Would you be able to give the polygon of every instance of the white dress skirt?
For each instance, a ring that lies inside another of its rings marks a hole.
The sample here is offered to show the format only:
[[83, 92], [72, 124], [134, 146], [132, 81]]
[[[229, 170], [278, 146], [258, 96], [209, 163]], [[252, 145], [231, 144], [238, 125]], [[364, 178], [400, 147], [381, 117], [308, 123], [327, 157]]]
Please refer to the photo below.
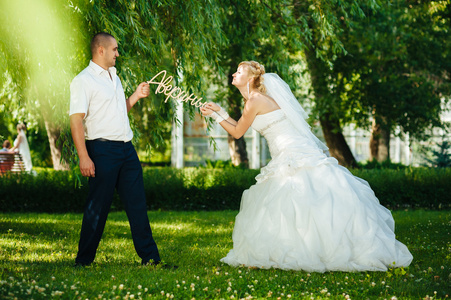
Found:
[[381, 205], [367, 182], [353, 175], [345, 168], [339, 165], [336, 159], [326, 156], [317, 145], [294, 129], [281, 109], [257, 117], [251, 126], [267, 139], [272, 159], [256, 178], [257, 183], [243, 193], [240, 210], [236, 218], [233, 234], [233, 248], [221, 261], [233, 266], [243, 266], [262, 268], [277, 268], [287, 270], [302, 270], [310, 272], [343, 271], [386, 271], [387, 268], [408, 266], [413, 258], [407, 247], [396, 239], [394, 231], [394, 220], [389, 210]]

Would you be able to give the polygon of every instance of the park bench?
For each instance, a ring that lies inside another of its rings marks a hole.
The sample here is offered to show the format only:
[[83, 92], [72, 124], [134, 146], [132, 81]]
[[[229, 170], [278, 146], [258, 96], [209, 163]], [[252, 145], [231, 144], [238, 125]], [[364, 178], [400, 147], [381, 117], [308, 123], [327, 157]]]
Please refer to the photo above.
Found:
[[21, 172], [25, 170], [24, 163], [21, 154], [17, 153], [4, 152], [0, 152], [0, 175], [2, 175], [6, 173], [7, 172]]

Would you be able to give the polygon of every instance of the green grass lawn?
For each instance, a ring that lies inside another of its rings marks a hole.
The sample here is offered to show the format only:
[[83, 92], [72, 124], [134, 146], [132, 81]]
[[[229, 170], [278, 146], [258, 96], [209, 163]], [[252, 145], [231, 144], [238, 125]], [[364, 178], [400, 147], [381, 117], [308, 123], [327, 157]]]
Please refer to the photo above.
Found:
[[51, 298], [74, 299], [236, 299], [244, 298], [251, 299], [422, 299], [449, 299], [451, 271], [451, 217], [449, 211], [393, 211], [396, 224], [396, 233], [399, 240], [407, 245], [415, 258], [410, 267], [403, 269], [393, 269], [386, 272], [372, 272], [350, 273], [338, 272], [318, 273], [240, 268], [229, 267], [219, 261], [233, 245], [231, 238], [236, 211], [200, 212], [148, 212], [151, 224], [163, 261], [180, 266], [177, 270], [154, 269], [140, 266], [140, 260], [134, 249], [126, 216], [124, 212], [111, 213], [93, 265], [85, 268], [73, 268], [82, 216], [82, 214], [0, 213], [0, 299], [47, 299]]

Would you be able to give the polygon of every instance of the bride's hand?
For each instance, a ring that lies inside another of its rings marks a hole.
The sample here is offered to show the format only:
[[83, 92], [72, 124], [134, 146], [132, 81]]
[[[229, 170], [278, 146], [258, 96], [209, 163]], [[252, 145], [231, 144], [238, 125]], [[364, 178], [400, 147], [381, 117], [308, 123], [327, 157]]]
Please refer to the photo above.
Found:
[[201, 110], [202, 115], [206, 117], [211, 115], [213, 112], [214, 111], [209, 108], [206, 108], [208, 104], [206, 106], [202, 107], [200, 107], [200, 112]]
[[206, 104], [205, 107], [213, 111], [218, 111], [222, 108], [220, 106], [215, 103], [211, 102], [210, 102]]

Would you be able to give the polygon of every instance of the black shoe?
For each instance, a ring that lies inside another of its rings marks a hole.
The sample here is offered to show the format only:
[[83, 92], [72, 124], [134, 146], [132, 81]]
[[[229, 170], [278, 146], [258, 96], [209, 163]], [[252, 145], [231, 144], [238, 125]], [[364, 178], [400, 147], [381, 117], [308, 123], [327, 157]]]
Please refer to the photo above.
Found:
[[162, 262], [160, 261], [155, 261], [149, 260], [151, 261], [143, 262], [140, 264], [143, 266], [148, 266], [156, 268], [169, 269], [167, 270], [171, 269], [174, 270], [178, 268], [178, 266], [174, 265], [170, 265]]
[[87, 263], [75, 262], [74, 267], [75, 268], [83, 268], [91, 265], [91, 263]]

